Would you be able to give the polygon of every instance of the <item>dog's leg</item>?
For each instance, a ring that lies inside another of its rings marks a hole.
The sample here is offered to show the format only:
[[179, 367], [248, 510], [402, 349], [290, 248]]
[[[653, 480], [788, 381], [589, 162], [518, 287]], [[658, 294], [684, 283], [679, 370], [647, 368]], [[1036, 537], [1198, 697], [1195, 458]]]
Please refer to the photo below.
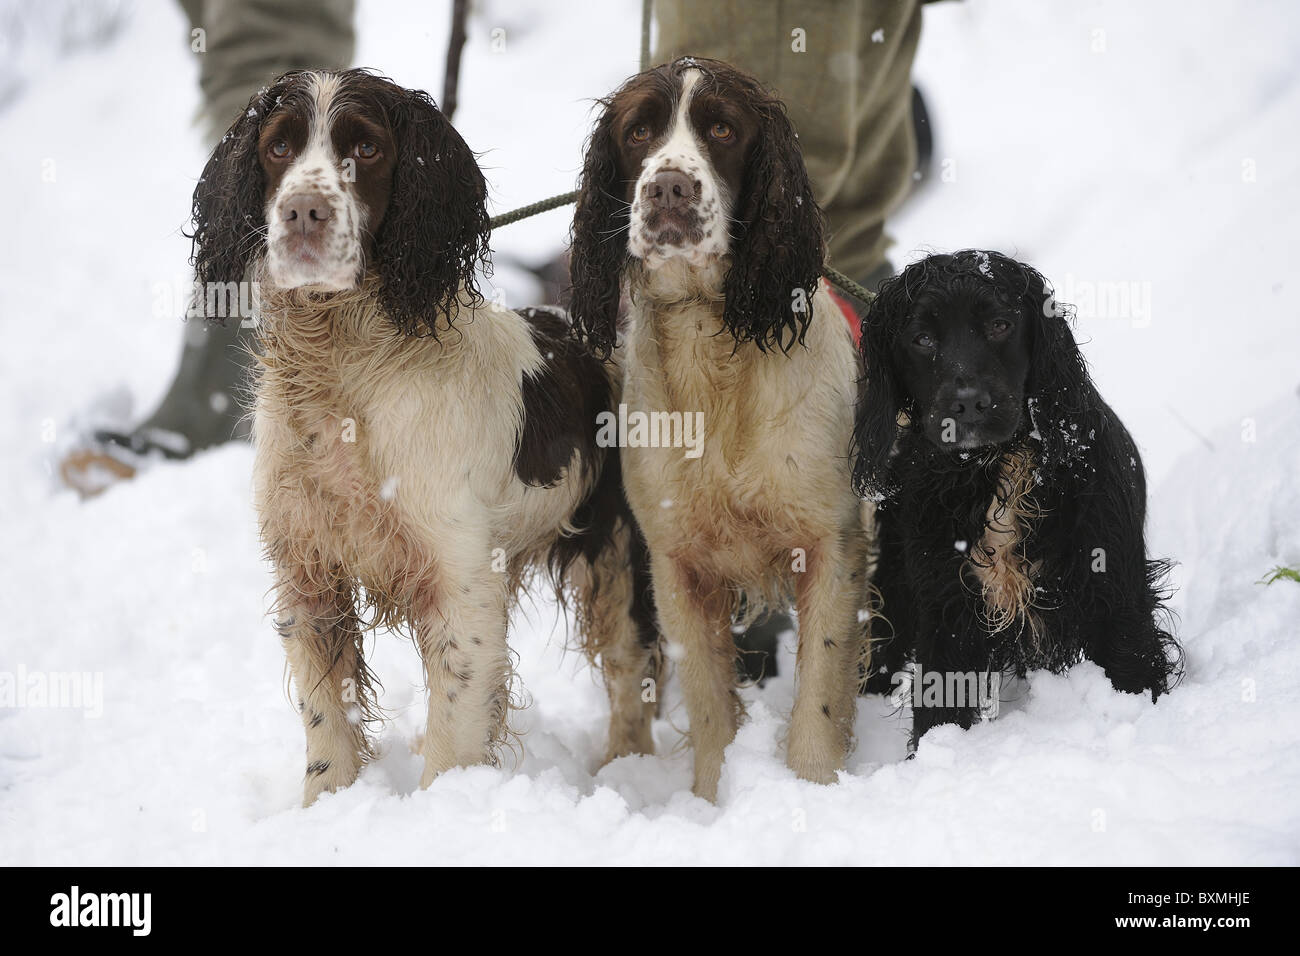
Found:
[[610, 702], [609, 736], [603, 764], [622, 756], [637, 754], [653, 754], [655, 750], [652, 729], [659, 692], [658, 682], [661, 669], [661, 658], [657, 641], [646, 644], [635, 622], [621, 608], [611, 609], [609, 646], [601, 655], [601, 668]]
[[[1087, 555], [1083, 562], [1072, 553], [1073, 562], [1058, 560], [1073, 571], [1072, 587], [1065, 593], [1078, 594], [1074, 607], [1061, 607], [1048, 616], [1045, 630], [1060, 643], [1065, 635], [1070, 635], [1086, 657], [1099, 665], [1118, 692], [1150, 694], [1154, 702], [1177, 682], [1181, 655], [1177, 641], [1160, 625], [1165, 616], [1163, 596], [1169, 566], [1163, 561], [1148, 561], [1141, 528], [1145, 512], [1139, 506], [1126, 522], [1107, 520], [1092, 507], [1087, 526], [1092, 540], [1074, 550]], [[1104, 563], [1096, 564], [1098, 554], [1104, 555]], [[1095, 609], [1106, 609], [1106, 614], [1097, 614]], [[1078, 613], [1085, 606], [1091, 614]]]
[[614, 533], [611, 545], [602, 550], [591, 567], [583, 564], [581, 572], [575, 575], [584, 643], [589, 657], [597, 656], [610, 702], [609, 737], [603, 764], [625, 755], [655, 753], [651, 725], [657, 709], [661, 668], [661, 651], [651, 592], [649, 559], [638, 533], [624, 522]]
[[[913, 727], [910, 749], [914, 750], [925, 733], [934, 726], [953, 722], [968, 730], [980, 715], [980, 681], [990, 667], [989, 639], [981, 610], [981, 598], [956, 583], [943, 588], [934, 587], [918, 596], [915, 665], [912, 677]], [[943, 571], [927, 569], [925, 581], [960, 582], [960, 573], [950, 560], [933, 565]]]
[[[715, 802], [725, 749], [733, 740], [743, 709], [736, 687], [735, 648], [729, 625], [737, 598], [723, 580], [688, 563], [661, 557], [651, 548], [655, 603], [662, 633], [668, 642], [668, 654], [675, 660], [690, 722], [690, 735], [694, 752], [694, 794]], [[675, 643], [680, 654], [672, 654]]]
[[[1172, 635], [1159, 625], [1163, 610], [1161, 589], [1168, 566], [1161, 562], [1144, 560], [1140, 555], [1111, 573], [1111, 592], [1096, 601], [1093, 606], [1109, 606], [1116, 609], [1102, 620], [1082, 625], [1081, 643], [1085, 657], [1101, 666], [1117, 690], [1132, 693], [1149, 693], [1154, 701], [1171, 689], [1180, 674], [1181, 649]], [[1068, 633], [1065, 622], [1053, 621], [1054, 633]]]
[[859, 666], [862, 658], [863, 629], [856, 618], [865, 599], [866, 538], [858, 530], [819, 543], [807, 550], [805, 570], [794, 575], [799, 622], [799, 634], [796, 669], [796, 693], [788, 741], [788, 766], [803, 779], [830, 784], [842, 767], [851, 741]]
[[361, 636], [351, 588], [340, 580], [325, 586], [309, 582], [305, 576], [282, 571], [277, 584], [276, 624], [290, 668], [306, 736], [306, 770], [303, 805], [310, 806], [322, 792], [331, 792], [352, 784], [370, 753], [362, 721], [373, 709], [373, 695], [363, 657]]
[[876, 530], [879, 553], [875, 560], [874, 574], [871, 579], [875, 592], [869, 595], [869, 646], [870, 663], [859, 671], [866, 679], [859, 693], [893, 695], [913, 648], [915, 627], [912, 618], [915, 601], [911, 599], [904, 566], [905, 554], [894, 511], [879, 514], [876, 523]]
[[448, 768], [496, 763], [498, 749], [504, 740], [509, 699], [510, 663], [506, 637], [507, 615], [506, 574], [493, 572], [486, 549], [481, 565], [471, 560], [458, 569], [449, 562], [441, 563], [437, 582], [419, 589], [413, 607], [418, 646], [424, 662], [428, 699], [427, 721], [423, 751], [426, 763], [420, 785], [427, 788], [436, 776]]

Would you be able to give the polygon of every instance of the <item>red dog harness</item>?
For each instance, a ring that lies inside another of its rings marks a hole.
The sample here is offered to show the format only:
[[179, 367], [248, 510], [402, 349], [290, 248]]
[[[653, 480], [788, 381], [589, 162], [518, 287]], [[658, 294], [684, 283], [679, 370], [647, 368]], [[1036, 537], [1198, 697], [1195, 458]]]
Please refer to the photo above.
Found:
[[847, 299], [842, 296], [827, 282], [827, 287], [832, 299], [841, 311], [848, 325], [850, 334], [855, 348], [860, 348], [861, 337], [862, 333], [861, 320], [856, 311]]

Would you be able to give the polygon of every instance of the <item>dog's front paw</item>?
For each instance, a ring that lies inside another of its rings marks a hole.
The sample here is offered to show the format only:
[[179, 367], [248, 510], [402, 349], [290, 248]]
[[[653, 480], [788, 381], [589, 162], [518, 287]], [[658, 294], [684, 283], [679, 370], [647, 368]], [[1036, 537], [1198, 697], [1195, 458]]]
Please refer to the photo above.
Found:
[[835, 728], [827, 717], [820, 715], [821, 722], [813, 722], [810, 729], [808, 721], [793, 720], [788, 742], [787, 766], [802, 779], [819, 784], [835, 783], [837, 771], [842, 768], [846, 752], [844, 735]]
[[609, 742], [601, 767], [621, 757], [636, 755], [653, 755], [655, 751], [651, 725], [652, 711], [646, 712], [637, 711], [623, 719], [612, 718], [610, 723]]
[[695, 763], [692, 790], [693, 794], [712, 803], [716, 803], [722, 765], [721, 760], [701, 760], [701, 756], [697, 753], [695, 759]]
[[622, 757], [631, 756], [654, 755], [655, 749], [652, 741], [642, 744], [625, 741], [617, 745], [613, 743], [608, 747], [600, 764], [603, 767]]
[[791, 752], [787, 758], [787, 766], [797, 774], [801, 779], [818, 784], [828, 785], [836, 782], [837, 776], [836, 772], [839, 768], [839, 764], [823, 759], [817, 759]]
[[319, 760], [308, 764], [304, 784], [303, 808], [310, 807], [322, 793], [344, 789], [354, 781], [357, 775], [357, 770], [337, 767], [329, 761]]

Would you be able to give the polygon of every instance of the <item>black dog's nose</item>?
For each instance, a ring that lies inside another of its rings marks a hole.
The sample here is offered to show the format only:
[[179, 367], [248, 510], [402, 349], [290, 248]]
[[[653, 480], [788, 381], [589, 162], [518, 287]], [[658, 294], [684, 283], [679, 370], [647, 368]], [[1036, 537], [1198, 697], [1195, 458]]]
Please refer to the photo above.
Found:
[[657, 209], [666, 210], [684, 207], [698, 198], [695, 183], [681, 171], [673, 169], [658, 172], [643, 188], [643, 195]]
[[956, 390], [955, 396], [949, 407], [951, 417], [960, 424], [977, 424], [983, 422], [992, 406], [990, 395], [986, 390], [980, 390], [969, 387], [961, 387]]
[[311, 235], [320, 232], [330, 217], [331, 212], [328, 200], [319, 192], [300, 192], [287, 197], [282, 204], [282, 218], [287, 223], [293, 223], [289, 228], [298, 230], [304, 235]]

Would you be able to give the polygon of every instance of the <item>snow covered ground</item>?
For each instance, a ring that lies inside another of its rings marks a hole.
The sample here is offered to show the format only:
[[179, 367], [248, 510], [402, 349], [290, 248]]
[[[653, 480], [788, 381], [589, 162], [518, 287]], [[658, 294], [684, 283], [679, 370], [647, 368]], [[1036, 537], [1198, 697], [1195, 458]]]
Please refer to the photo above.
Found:
[[[408, 642], [380, 634], [371, 654], [392, 719], [381, 736], [382, 755], [352, 788], [300, 810], [301, 728], [284, 695], [281, 648], [264, 614], [269, 575], [260, 558], [249, 499], [250, 449], [234, 445], [155, 470], [85, 505], [55, 485], [50, 467], [71, 417], [105, 393], [123, 387], [147, 410], [166, 385], [183, 330], [163, 292], [187, 278], [182, 228], [204, 149], [193, 126], [197, 73], [177, 8], [139, 2], [108, 45], [60, 45], [33, 27], [0, 75], [0, 173], [6, 225], [0, 237], [0, 614], [0, 675], [90, 673], [90, 707], [0, 707], [0, 864], [271, 863], [1298, 863], [1300, 855], [1300, 583], [1257, 583], [1276, 564], [1300, 565], [1300, 273], [1295, 264], [1300, 205], [1300, 19], [1291, 4], [969, 2], [928, 7], [917, 75], [936, 119], [938, 176], [892, 223], [900, 264], [928, 249], [993, 246], [1035, 262], [1082, 311], [1078, 332], [1101, 388], [1141, 443], [1152, 480], [1151, 546], [1179, 561], [1177, 608], [1188, 664], [1184, 685], [1158, 705], [1114, 692], [1096, 666], [1035, 678], [993, 724], [932, 732], [915, 761], [902, 761], [906, 728], [879, 700], [860, 702], [856, 751], [835, 787], [797, 782], [784, 766], [780, 741], [793, 694], [787, 675], [747, 694], [750, 717], [729, 752], [717, 807], [693, 798], [676, 697], [655, 733], [661, 754], [594, 768], [603, 747], [604, 695], [543, 600], [519, 617], [513, 639], [531, 706], [516, 716], [525, 749], [513, 766], [452, 771], [420, 791], [421, 672]], [[472, 26], [458, 125], [483, 158], [498, 211], [573, 187], [594, 98], [636, 69], [639, 3], [482, 2]], [[358, 62], [383, 69], [403, 84], [440, 91], [448, 4], [362, 2]], [[570, 213], [561, 210], [499, 232], [498, 259], [540, 260], [561, 246]], [[526, 274], [501, 265], [496, 280], [514, 306], [535, 295]], [[491, 29], [504, 28], [505, 51], [490, 50]]]

